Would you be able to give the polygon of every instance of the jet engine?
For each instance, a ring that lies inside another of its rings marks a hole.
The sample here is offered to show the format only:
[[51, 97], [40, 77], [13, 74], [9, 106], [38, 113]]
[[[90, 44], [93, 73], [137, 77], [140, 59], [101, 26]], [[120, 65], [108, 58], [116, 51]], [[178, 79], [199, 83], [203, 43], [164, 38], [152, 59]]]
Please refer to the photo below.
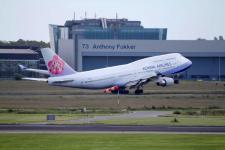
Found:
[[[159, 86], [166, 87], [164, 86], [169, 86], [175, 84], [175, 80], [173, 78], [165, 77], [160, 77], [156, 82], [157, 85]], [[177, 79], [176, 82], [177, 84]]]

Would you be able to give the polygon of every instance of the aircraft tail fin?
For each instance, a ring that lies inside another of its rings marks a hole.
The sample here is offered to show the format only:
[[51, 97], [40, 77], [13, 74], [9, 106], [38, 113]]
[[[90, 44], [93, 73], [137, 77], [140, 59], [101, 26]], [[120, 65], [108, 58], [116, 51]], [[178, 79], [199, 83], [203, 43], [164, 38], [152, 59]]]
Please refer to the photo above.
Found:
[[73, 69], [63, 60], [52, 50], [49, 48], [42, 48], [41, 51], [42, 54], [46, 65], [48, 70], [50, 74], [50, 76], [59, 76], [68, 75], [76, 73], [77, 72]]

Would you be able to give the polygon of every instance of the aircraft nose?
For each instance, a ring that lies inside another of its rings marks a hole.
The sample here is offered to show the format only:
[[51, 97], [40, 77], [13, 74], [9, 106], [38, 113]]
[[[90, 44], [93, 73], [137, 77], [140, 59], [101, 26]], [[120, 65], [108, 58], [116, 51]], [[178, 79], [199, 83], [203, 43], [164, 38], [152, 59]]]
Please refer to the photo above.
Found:
[[190, 60], [186, 58], [187, 62], [187, 63], [190, 67], [192, 65], [192, 61], [190, 61]]
[[192, 65], [192, 61], [188, 60], [190, 59], [185, 58], [186, 60], [185, 64], [186, 63], [189, 67], [190, 66]]

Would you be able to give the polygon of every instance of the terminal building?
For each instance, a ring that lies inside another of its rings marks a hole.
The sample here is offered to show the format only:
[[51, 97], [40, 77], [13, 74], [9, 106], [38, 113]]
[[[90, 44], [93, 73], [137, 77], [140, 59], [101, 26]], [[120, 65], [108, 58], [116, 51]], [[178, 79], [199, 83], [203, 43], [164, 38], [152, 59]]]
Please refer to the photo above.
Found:
[[167, 40], [167, 28], [145, 28], [142, 26], [140, 21], [130, 21], [127, 19], [108, 19], [102, 18], [100, 19], [94, 19], [74, 20], [66, 21], [64, 25], [49, 25], [50, 37], [50, 44], [52, 49], [57, 53], [71, 66], [78, 71], [84, 71], [128, 63], [146, 57], [169, 53], [180, 53], [191, 60], [193, 63], [192, 67], [178, 77], [185, 79], [193, 79], [216, 80], [225, 80], [225, 41], [221, 40]]

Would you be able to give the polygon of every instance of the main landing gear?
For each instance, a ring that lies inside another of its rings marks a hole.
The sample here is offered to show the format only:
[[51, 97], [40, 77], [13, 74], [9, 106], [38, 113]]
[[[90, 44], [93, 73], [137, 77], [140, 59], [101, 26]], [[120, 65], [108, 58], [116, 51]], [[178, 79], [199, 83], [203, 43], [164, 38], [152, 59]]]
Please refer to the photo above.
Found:
[[121, 88], [120, 86], [119, 90], [120, 91], [116, 90], [110, 92], [113, 94], [118, 94], [119, 91], [119, 93], [120, 94], [129, 94], [129, 90], [124, 89], [126, 88]]
[[[120, 86], [119, 90], [112, 90], [111, 93], [114, 94], [129, 94], [129, 90], [126, 90], [126, 88], [121, 88]], [[139, 95], [143, 94], [143, 89], [141, 88], [137, 88], [134, 92], [135, 95]]]
[[136, 89], [135, 92], [136, 96], [137, 95], [143, 94], [143, 89]]

